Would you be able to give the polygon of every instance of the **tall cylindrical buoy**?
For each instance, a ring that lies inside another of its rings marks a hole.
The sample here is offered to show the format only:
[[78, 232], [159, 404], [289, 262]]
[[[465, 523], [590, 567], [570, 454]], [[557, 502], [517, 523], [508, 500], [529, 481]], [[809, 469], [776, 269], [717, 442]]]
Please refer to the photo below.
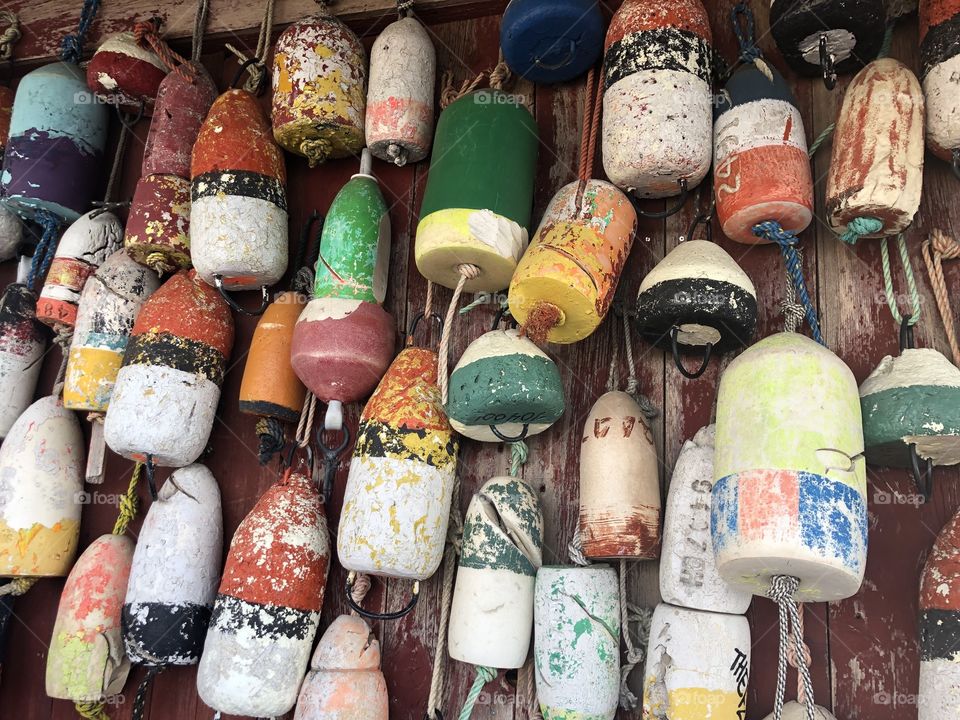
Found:
[[323, 507], [315, 482], [306, 476], [290, 472], [268, 489], [239, 526], [231, 543], [197, 675], [197, 687], [202, 700], [218, 712], [255, 717], [281, 716], [293, 708], [310, 656], [323, 599], [329, 559], [328, 534]]
[[433, 134], [434, 112], [434, 90], [436, 70], [436, 52], [428, 33], [416, 18], [408, 15], [387, 26], [380, 34], [372, 47], [370, 59], [370, 74], [365, 123], [366, 144], [376, 158], [402, 166], [409, 162], [418, 162], [429, 154]]
[[20, 282], [7, 285], [0, 300], [0, 439], [5, 438], [11, 427], [30, 404], [33, 399], [39, 377], [47, 334], [42, 325], [35, 320], [35, 309], [36, 299], [32, 291]]
[[953, 0], [920, 0], [920, 39], [921, 73], [926, 110], [926, 142], [930, 150], [940, 158], [954, 163], [955, 153], [960, 152], [960, 103], [957, 96], [956, 79], [960, 71], [960, 6]]
[[321, 638], [312, 658], [309, 671], [300, 690], [294, 720], [349, 720], [362, 717], [366, 720], [387, 720], [389, 713], [388, 689], [380, 667], [381, 657], [379, 642], [365, 621], [356, 615], [341, 615], [333, 621]]
[[135, 460], [163, 466], [181, 467], [194, 462], [207, 445], [234, 336], [233, 320], [227, 305], [214, 289], [199, 279], [194, 271], [181, 271], [169, 279], [148, 300], [137, 317], [112, 394], [104, 428], [105, 443], [116, 453]]
[[593, 720], [613, 720], [617, 710], [620, 684], [620, 602], [616, 572], [608, 566], [596, 565], [590, 567], [542, 566], [537, 573], [535, 590], [534, 651], [537, 695], [544, 718], [589, 718]]
[[220, 491], [212, 474], [204, 465], [195, 464], [176, 470], [160, 489], [157, 500], [151, 504], [139, 533], [122, 611], [122, 627], [127, 656], [134, 662], [154, 666], [195, 664], [199, 661], [218, 585], [223, 544], [223, 535]]
[[276, 142], [287, 151], [306, 157], [312, 167], [327, 160], [356, 155], [364, 146], [364, 119], [366, 99], [366, 53], [357, 35], [338, 19], [324, 9], [318, 14], [291, 25], [277, 39], [273, 63], [272, 125]]
[[899, 234], [910, 225], [918, 209], [921, 197], [924, 153], [924, 99], [920, 84], [913, 72], [899, 61], [887, 58], [872, 62], [854, 77], [846, 91], [836, 125], [825, 199], [829, 225], [839, 234], [844, 234], [855, 219], [869, 217], [879, 221], [880, 229], [856, 233], [861, 237], [880, 237]]
[[457, 442], [442, 407], [437, 382], [437, 353], [426, 349], [406, 348], [394, 361], [364, 408], [345, 490], [338, 531], [338, 557], [347, 570], [417, 580], [427, 579], [435, 572], [442, 559], [456, 470]]
[[158, 56], [150, 49], [138, 43], [133, 32], [125, 31], [108, 36], [100, 45], [87, 65], [86, 76], [87, 84], [91, 92], [114, 103], [137, 106], [142, 102], [152, 102], [156, 96], [161, 82], [167, 74], [167, 68]]
[[0, 449], [0, 576], [42, 577], [67, 575], [72, 565], [77, 547], [82, 504], [84, 443], [80, 424], [74, 413], [64, 409], [58, 398], [47, 396], [36, 401], [24, 412], [10, 430]]
[[212, 285], [219, 282], [228, 290], [245, 290], [275, 284], [286, 272], [288, 257], [286, 179], [285, 165], [282, 153], [273, 141], [269, 124], [253, 95], [247, 91], [234, 89], [219, 96], [212, 106], [201, 128], [192, 153], [191, 173], [192, 183], [190, 221], [190, 239], [193, 264], [202, 280]]
[[547, 332], [541, 339], [557, 343], [576, 342], [590, 335], [603, 320], [612, 302], [623, 268], [632, 246], [637, 220], [636, 212], [628, 198], [614, 186], [601, 180], [590, 180], [583, 183], [578, 181], [565, 186], [556, 194], [547, 208], [532, 242], [524, 254], [511, 280], [509, 294], [510, 312], [535, 340], [540, 339], [542, 325]]
[[[15, 257], [23, 236], [23, 224], [17, 215], [4, 205], [0, 205], [0, 262], [4, 262]], [[0, 155], [5, 148], [9, 136], [14, 97], [14, 91], [8, 86], [0, 86]]]
[[625, 392], [607, 392], [595, 402], [584, 424], [580, 455], [580, 504], [579, 523], [584, 555], [589, 558], [621, 558], [652, 559], [659, 556], [661, 504], [658, 461], [652, 433], [637, 402]]
[[191, 264], [190, 243], [191, 181], [172, 174], [162, 175], [156, 174], [141, 177], [135, 187], [124, 235], [124, 245], [136, 261], [160, 273], [180, 268], [189, 268]]
[[415, 260], [419, 271], [429, 280], [449, 288], [456, 288], [461, 277], [460, 265], [474, 265], [476, 277], [465, 281], [465, 292], [498, 291], [506, 288], [528, 243], [538, 146], [538, 131], [536, 122], [517, 97], [497, 91], [483, 90], [460, 98], [443, 110], [438, 121], [430, 170], [416, 234]]
[[564, 391], [559, 371], [555, 363], [529, 339], [521, 336], [517, 330], [494, 330], [479, 337], [468, 346], [450, 375], [447, 411], [453, 429], [466, 437], [487, 442], [497, 442], [533, 436], [546, 430], [563, 414], [565, 407]]
[[29, 219], [37, 209], [47, 210], [66, 221], [75, 221], [99, 193], [103, 158], [107, 138], [108, 112], [105, 104], [94, 101], [86, 87], [81, 71], [72, 63], [58, 62], [35, 69], [23, 77], [18, 86], [3, 163], [2, 188], [4, 204]]
[[145, 145], [141, 172], [142, 176], [157, 175], [172, 175], [186, 179], [190, 179], [191, 154], [204, 120], [217, 96], [217, 88], [207, 70], [199, 64], [190, 63], [191, 74], [189, 78], [178, 72], [171, 72], [162, 80], [157, 91], [155, 107]]
[[463, 542], [451, 607], [448, 640], [450, 657], [461, 662], [496, 668], [521, 668], [528, 654], [533, 622], [535, 577], [542, 562], [543, 519], [536, 493], [522, 479], [498, 476], [486, 482], [472, 498], [465, 517]]
[[605, 41], [602, 150], [604, 171], [614, 184], [643, 198], [662, 198], [681, 193], [681, 180], [688, 187], [698, 186], [711, 167], [711, 119], [712, 35], [707, 14], [701, 0], [626, 0], [613, 17]]
[[717, 215], [724, 234], [732, 240], [749, 244], [763, 242], [752, 232], [755, 225], [767, 221], [776, 221], [788, 232], [800, 233], [811, 223], [814, 208], [813, 185], [803, 122], [797, 103], [787, 83], [773, 66], [766, 64], [773, 78], [772, 82], [751, 62], [740, 67], [729, 80], [715, 110], [714, 141], [714, 187]]
[[807, 337], [794, 333], [780, 333], [760, 341], [735, 359], [721, 377], [717, 405], [716, 442], [711, 530], [719, 574], [730, 584], [757, 594], [767, 594], [772, 576], [783, 575], [799, 578], [797, 601], [830, 601], [849, 597], [858, 591], [864, 575], [867, 546], [866, 486], [863, 435], [859, 397], [853, 373], [837, 356]]

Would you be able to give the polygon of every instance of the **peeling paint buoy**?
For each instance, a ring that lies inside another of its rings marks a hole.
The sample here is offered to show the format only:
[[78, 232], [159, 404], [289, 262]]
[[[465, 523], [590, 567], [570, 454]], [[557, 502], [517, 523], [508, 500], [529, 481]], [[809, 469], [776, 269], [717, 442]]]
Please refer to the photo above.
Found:
[[142, 102], [152, 102], [156, 97], [160, 84], [168, 72], [160, 58], [150, 49], [139, 45], [132, 31], [125, 31], [108, 36], [100, 45], [87, 65], [86, 78], [90, 91], [112, 103], [124, 105], [137, 106]]
[[926, 144], [934, 154], [956, 166], [960, 166], [960, 103], [957, 96], [956, 79], [960, 71], [960, 7], [952, 0], [921, 0], [920, 5], [920, 37], [921, 77], [926, 108]]
[[6, 437], [11, 427], [32, 402], [40, 373], [47, 334], [42, 325], [35, 320], [36, 297], [22, 282], [8, 284], [0, 300], [0, 399], [0, 440]]
[[191, 266], [190, 243], [191, 185], [189, 180], [173, 175], [147, 175], [140, 178], [135, 187], [124, 235], [124, 245], [136, 261], [160, 273]]
[[[0, 263], [15, 258], [23, 236], [23, 224], [17, 215], [0, 203]], [[0, 84], [0, 157], [2, 155], [9, 136], [14, 98], [14, 91], [8, 86]]]

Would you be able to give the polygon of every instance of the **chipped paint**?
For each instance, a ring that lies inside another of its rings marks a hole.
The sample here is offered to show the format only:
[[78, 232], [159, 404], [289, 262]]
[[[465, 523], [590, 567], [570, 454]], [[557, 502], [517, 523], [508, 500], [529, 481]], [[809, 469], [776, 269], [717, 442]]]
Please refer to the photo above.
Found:
[[153, 116], [145, 144], [141, 174], [145, 177], [151, 175], [172, 175], [189, 180], [192, 149], [204, 120], [218, 94], [217, 89], [209, 73], [203, 66], [191, 63], [194, 74], [190, 80], [175, 72], [169, 73], [160, 84], [157, 92]]
[[[173, 175], [147, 175], [139, 179], [135, 188], [124, 235], [124, 245], [136, 261], [153, 269], [166, 271], [191, 267], [190, 238], [191, 184], [189, 180]], [[160, 253], [163, 259], [158, 263], [155, 253]]]
[[126, 105], [138, 106], [141, 100], [152, 101], [156, 96], [160, 84], [168, 72], [160, 58], [148, 47], [138, 44], [133, 32], [127, 31], [108, 36], [100, 45], [87, 65], [86, 73], [87, 85], [91, 91], [105, 98]]
[[6, 436], [13, 425], [30, 404], [34, 396], [41, 368], [46, 340], [46, 334], [43, 328], [34, 318], [36, 298], [31, 290], [21, 283], [12, 283], [6, 287], [0, 300], [0, 385], [2, 397], [0, 404], [0, 439]]

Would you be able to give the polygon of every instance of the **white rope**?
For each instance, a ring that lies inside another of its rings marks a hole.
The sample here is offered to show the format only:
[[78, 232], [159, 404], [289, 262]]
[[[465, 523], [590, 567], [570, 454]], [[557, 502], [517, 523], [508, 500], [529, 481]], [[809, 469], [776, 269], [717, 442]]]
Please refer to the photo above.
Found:
[[[789, 576], [778, 575], [772, 578], [768, 596], [777, 603], [778, 609], [779, 638], [777, 676], [777, 681], [773, 714], [774, 720], [782, 720], [787, 681], [788, 648], [792, 638], [794, 650], [798, 657], [803, 657], [803, 639], [799, 631], [800, 621], [797, 605], [793, 598], [799, 586], [799, 579]], [[814, 695], [809, 667], [805, 663], [799, 662], [797, 667], [804, 693], [800, 700], [805, 710], [806, 720], [815, 720]]]
[[578, 525], [568, 545], [568, 553], [570, 561], [578, 566], [585, 567], [590, 565], [590, 561], [585, 555], [583, 549], [581, 532]]
[[448, 350], [453, 321], [460, 296], [467, 281], [474, 279], [479, 276], [480, 270], [475, 264], [463, 263], [458, 266], [460, 277], [447, 311], [438, 351], [438, 382], [441, 395], [442, 406], [446, 406], [448, 398]]
[[621, 559], [619, 565], [619, 586], [621, 617], [621, 631], [626, 649], [626, 662], [621, 668], [621, 678], [619, 694], [619, 706], [628, 710], [636, 709], [639, 700], [629, 687], [629, 677], [634, 668], [644, 659], [645, 653], [642, 649], [636, 647], [630, 635], [629, 628], [631, 618], [629, 608], [626, 586], [627, 565], [626, 560]]
[[194, 63], [199, 63], [201, 57], [203, 40], [207, 23], [209, 8], [209, 0], [199, 0], [195, 16], [195, 21], [192, 38], [192, 49], [191, 58]]
[[256, 92], [260, 87], [267, 71], [266, 67], [270, 44], [270, 36], [273, 24], [273, 17], [275, 0], [266, 0], [264, 17], [260, 29], [256, 51], [251, 58], [231, 44], [226, 44], [225, 47], [239, 59], [243, 64], [254, 58], [256, 62], [247, 66], [248, 78], [243, 88], [252, 93]]

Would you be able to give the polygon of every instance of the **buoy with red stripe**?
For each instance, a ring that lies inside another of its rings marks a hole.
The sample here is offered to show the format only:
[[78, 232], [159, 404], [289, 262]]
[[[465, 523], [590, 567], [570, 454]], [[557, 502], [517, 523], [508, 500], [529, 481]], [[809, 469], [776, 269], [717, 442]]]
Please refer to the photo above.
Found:
[[100, 44], [87, 65], [86, 78], [90, 91], [114, 104], [138, 106], [143, 102], [152, 102], [156, 96], [161, 82], [167, 74], [167, 68], [156, 54], [149, 48], [138, 43], [132, 31], [124, 31], [109, 36]]
[[954, 0], [920, 0], [920, 43], [921, 77], [926, 106], [926, 146], [938, 157], [952, 163], [956, 172], [960, 173], [960, 104], [955, 81], [960, 73], [960, 5]]
[[231, 543], [197, 674], [197, 688], [202, 701], [218, 712], [255, 717], [276, 717], [293, 709], [309, 660], [324, 594], [329, 558], [327, 523], [316, 483], [305, 475], [289, 471], [267, 490], [239, 526]]
[[[0, 262], [4, 262], [15, 257], [23, 236], [23, 224], [18, 216], [4, 205], [0, 204]], [[8, 86], [0, 84], [0, 155], [2, 155], [5, 148], [10, 131], [11, 120], [14, 98], [14, 91]]]
[[0, 439], [4, 438], [23, 411], [29, 406], [33, 398], [41, 368], [47, 333], [43, 327], [35, 318], [36, 297], [24, 283], [29, 260], [20, 263], [18, 281], [7, 286], [0, 300]]

